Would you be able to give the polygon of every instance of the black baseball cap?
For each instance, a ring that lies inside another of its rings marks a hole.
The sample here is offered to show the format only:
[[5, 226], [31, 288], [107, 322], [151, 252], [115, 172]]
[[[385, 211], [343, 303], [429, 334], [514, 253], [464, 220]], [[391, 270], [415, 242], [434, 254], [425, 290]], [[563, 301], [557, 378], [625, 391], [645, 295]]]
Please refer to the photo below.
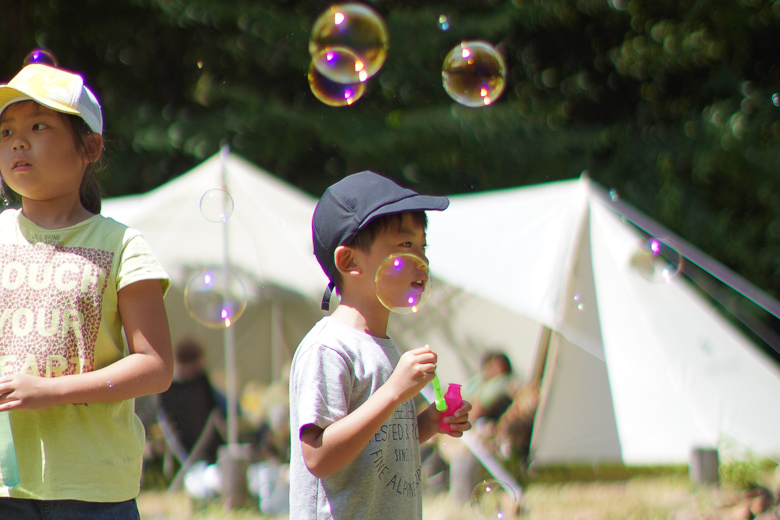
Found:
[[314, 211], [312, 225], [314, 253], [321, 267], [330, 280], [322, 301], [322, 310], [328, 310], [330, 297], [334, 285], [332, 280], [336, 270], [334, 255], [336, 248], [341, 245], [348, 245], [360, 230], [377, 217], [397, 213], [430, 210], [444, 210], [449, 206], [448, 197], [421, 195], [412, 190], [401, 187], [392, 180], [370, 171], [364, 171], [346, 177], [328, 188], [320, 199]]

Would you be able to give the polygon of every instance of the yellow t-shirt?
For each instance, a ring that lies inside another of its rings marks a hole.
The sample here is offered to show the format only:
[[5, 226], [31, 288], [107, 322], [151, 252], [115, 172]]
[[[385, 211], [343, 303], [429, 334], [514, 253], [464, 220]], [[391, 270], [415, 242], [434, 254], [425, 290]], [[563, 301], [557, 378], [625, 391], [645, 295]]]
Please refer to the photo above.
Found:
[[[41, 229], [14, 209], [0, 212], [0, 371], [3, 375], [24, 372], [43, 377], [52, 377], [90, 372], [111, 364], [125, 356], [121, 317], [117, 305], [117, 291], [139, 280], [160, 279], [166, 292], [170, 281], [140, 233], [103, 216], [96, 215], [74, 226], [56, 230]], [[128, 501], [139, 493], [145, 430], [134, 411], [134, 400], [109, 403], [67, 404], [40, 411], [11, 411], [10, 416], [21, 481], [12, 489], [0, 485], [0, 496], [39, 499], [70, 499], [100, 502]]]

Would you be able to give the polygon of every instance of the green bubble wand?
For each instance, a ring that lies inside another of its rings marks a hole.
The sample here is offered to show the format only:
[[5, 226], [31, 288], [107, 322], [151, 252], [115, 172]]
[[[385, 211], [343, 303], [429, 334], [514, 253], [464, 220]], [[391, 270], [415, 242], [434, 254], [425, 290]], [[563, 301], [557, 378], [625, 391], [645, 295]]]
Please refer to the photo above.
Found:
[[441, 412], [447, 410], [447, 404], [441, 389], [440, 383], [436, 374], [434, 372], [434, 376], [431, 382], [434, 390], [435, 398], [435, 405], [437, 410]]

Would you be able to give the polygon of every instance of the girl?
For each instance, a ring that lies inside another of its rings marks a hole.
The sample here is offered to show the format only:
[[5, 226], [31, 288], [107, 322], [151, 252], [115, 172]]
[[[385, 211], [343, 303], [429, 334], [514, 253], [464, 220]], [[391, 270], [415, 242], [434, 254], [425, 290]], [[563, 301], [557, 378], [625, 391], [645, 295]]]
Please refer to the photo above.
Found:
[[0, 87], [0, 168], [4, 198], [16, 193], [22, 209], [7, 209], [0, 214], [0, 413], [9, 411], [21, 481], [15, 488], [0, 487], [1, 518], [138, 519], [139, 515], [135, 501], [140, 485], [145, 431], [134, 411], [133, 398], [166, 390], [172, 381], [173, 357], [163, 296], [171, 282], [139, 233], [100, 215], [100, 193], [91, 174], [103, 148], [101, 108], [80, 76], [48, 65], [32, 64], [23, 68], [8, 84]]

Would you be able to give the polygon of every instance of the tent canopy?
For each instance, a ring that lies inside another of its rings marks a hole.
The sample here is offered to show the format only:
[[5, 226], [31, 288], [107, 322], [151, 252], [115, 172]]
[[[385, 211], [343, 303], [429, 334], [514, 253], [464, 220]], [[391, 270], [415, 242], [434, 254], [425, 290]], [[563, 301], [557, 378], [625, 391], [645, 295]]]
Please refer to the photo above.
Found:
[[737, 447], [768, 455], [780, 454], [780, 403], [773, 397], [780, 394], [780, 372], [776, 364], [716, 311], [681, 275], [664, 284], [647, 280], [636, 268], [635, 255], [646, 239], [586, 177], [581, 179], [479, 194], [452, 197], [450, 208], [442, 214], [430, 214], [429, 237], [431, 267], [441, 279], [526, 316], [554, 331], [543, 383], [542, 401], [536, 419], [531, 454], [537, 463], [621, 461], [636, 464], [686, 462], [693, 447]]
[[[177, 285], [185, 284], [193, 269], [208, 265], [221, 265], [223, 261], [222, 233], [226, 225], [229, 231], [229, 255], [231, 266], [256, 282], [285, 287], [302, 295], [314, 297], [323, 291], [327, 281], [311, 252], [311, 216], [316, 203], [314, 198], [276, 178], [232, 153], [225, 161], [225, 182], [223, 186], [223, 169], [219, 155], [215, 155], [189, 172], [143, 195], [109, 199], [105, 201], [104, 214], [141, 231]], [[205, 193], [215, 189], [228, 191], [234, 203], [234, 210], [225, 224], [208, 221], [201, 212], [200, 202]]]

